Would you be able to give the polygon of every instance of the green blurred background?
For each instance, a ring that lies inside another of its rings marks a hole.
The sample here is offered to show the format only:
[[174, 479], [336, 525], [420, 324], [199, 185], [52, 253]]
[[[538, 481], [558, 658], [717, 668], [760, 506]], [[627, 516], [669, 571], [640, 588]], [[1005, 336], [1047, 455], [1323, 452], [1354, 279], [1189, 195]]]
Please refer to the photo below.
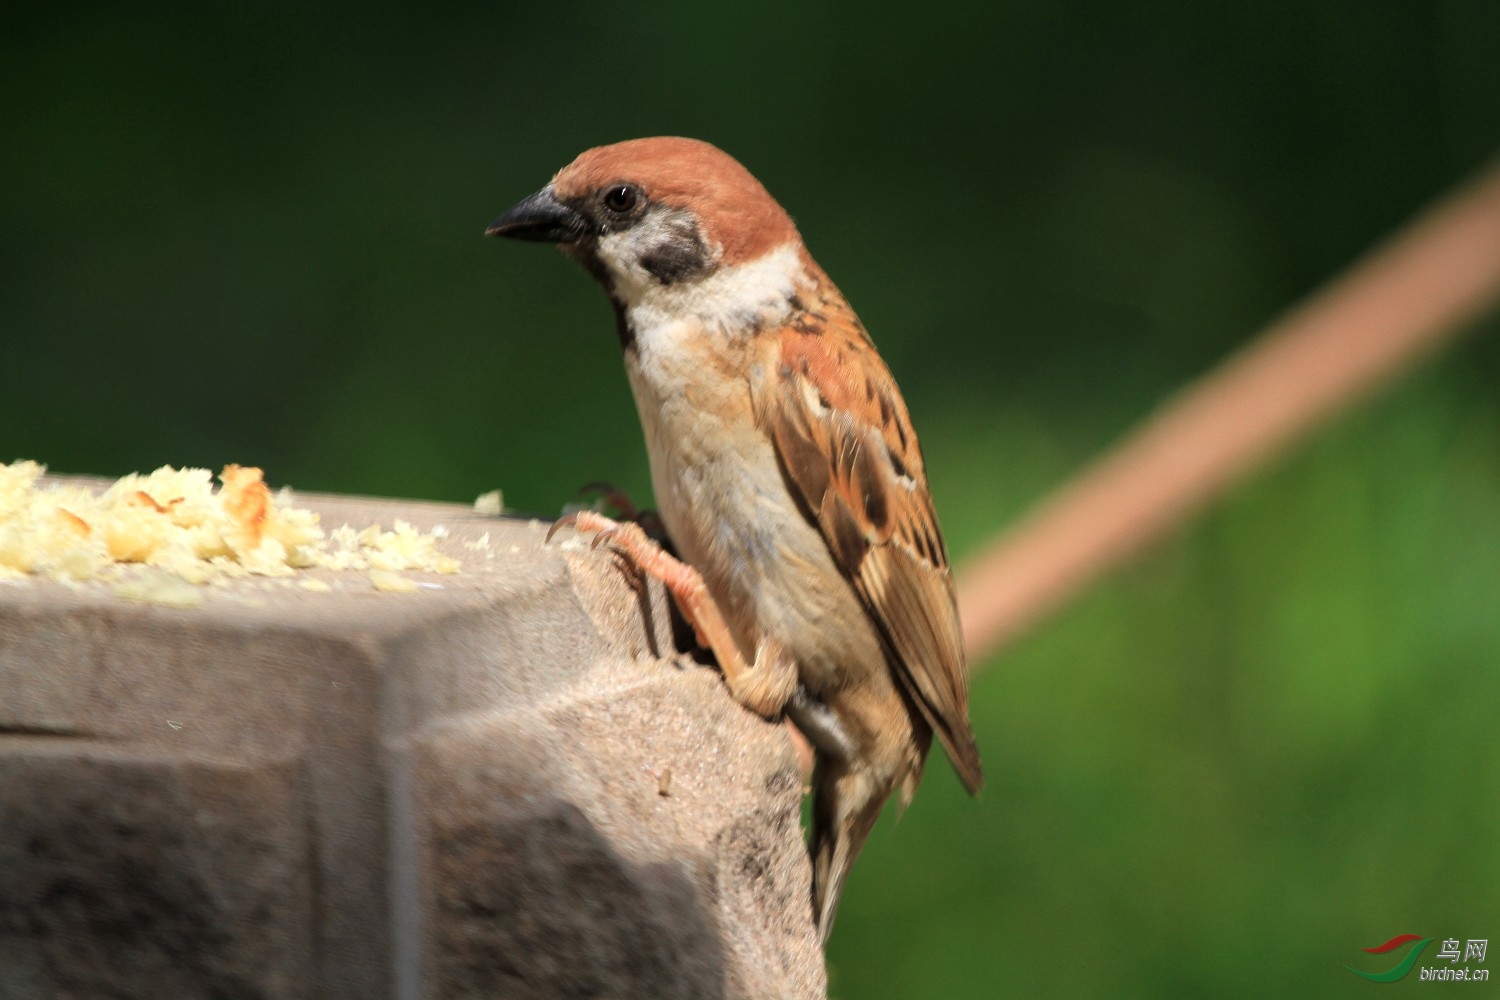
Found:
[[[7, 138], [0, 180], [0, 458], [33, 457], [60, 471], [116, 475], [163, 465], [256, 464], [295, 487], [464, 501], [499, 486], [514, 509], [552, 515], [591, 479], [650, 495], [644, 454], [605, 299], [578, 269], [546, 249], [482, 240], [484, 225], [585, 147], [649, 133], [702, 136], [737, 155], [795, 215], [811, 249], [856, 305], [904, 387], [925, 443], [935, 495], [958, 561], [1173, 393], [1500, 148], [1500, 2], [999, 3], [927, 6], [806, 4], [432, 7], [415, 4], [34, 5], [9, 13], [0, 40], [0, 98]], [[881, 823], [852, 879], [828, 956], [834, 997], [1329, 996], [1420, 988], [1372, 985], [1343, 970], [1395, 964], [1359, 951], [1397, 934], [1500, 939], [1500, 324], [1493, 315], [1461, 342], [1346, 414], [1029, 636], [976, 679], [973, 711], [990, 783], [974, 804], [939, 761], [909, 815]]]

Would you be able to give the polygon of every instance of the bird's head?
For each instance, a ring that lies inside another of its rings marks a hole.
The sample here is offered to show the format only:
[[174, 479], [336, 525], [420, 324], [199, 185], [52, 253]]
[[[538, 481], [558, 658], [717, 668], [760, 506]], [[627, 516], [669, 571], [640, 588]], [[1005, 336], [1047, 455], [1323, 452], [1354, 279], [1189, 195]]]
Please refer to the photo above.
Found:
[[800, 271], [806, 255], [791, 217], [739, 162], [710, 144], [687, 138], [661, 137], [631, 140], [588, 150], [559, 172], [548, 185], [505, 212], [490, 225], [485, 234], [555, 244], [588, 268], [623, 309], [663, 304], [663, 300], [728, 305], [768, 283], [789, 294], [793, 271]]

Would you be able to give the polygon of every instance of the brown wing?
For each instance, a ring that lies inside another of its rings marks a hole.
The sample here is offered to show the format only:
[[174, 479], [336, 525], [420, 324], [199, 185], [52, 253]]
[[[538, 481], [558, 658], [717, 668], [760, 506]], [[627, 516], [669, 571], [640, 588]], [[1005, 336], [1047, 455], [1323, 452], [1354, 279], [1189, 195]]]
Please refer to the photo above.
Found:
[[821, 534], [884, 638], [892, 668], [930, 726], [937, 732], [965, 786], [973, 793], [982, 785], [981, 766], [968, 719], [968, 683], [952, 577], [925, 476], [921, 453], [904, 403], [891, 376], [863, 328], [830, 281], [823, 279], [780, 336], [779, 377], [774, 393], [758, 408], [794, 495]]

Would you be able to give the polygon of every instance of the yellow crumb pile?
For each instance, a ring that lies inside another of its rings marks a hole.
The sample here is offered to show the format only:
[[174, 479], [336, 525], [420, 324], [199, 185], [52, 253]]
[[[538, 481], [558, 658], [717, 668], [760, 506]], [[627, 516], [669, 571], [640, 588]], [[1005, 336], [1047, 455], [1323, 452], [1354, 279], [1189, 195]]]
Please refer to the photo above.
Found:
[[147, 475], [129, 474], [98, 495], [86, 486], [38, 483], [45, 469], [33, 461], [0, 465], [0, 578], [36, 575], [62, 581], [118, 579], [128, 566], [158, 567], [191, 584], [219, 583], [244, 575], [287, 576], [306, 568], [361, 570], [388, 573], [410, 570], [455, 573], [460, 563], [437, 551], [435, 537], [398, 520], [392, 532], [372, 526], [359, 531], [346, 525], [325, 535], [314, 512], [292, 506], [289, 493], [273, 496], [257, 468], [226, 465], [217, 491], [208, 470], [163, 467]]

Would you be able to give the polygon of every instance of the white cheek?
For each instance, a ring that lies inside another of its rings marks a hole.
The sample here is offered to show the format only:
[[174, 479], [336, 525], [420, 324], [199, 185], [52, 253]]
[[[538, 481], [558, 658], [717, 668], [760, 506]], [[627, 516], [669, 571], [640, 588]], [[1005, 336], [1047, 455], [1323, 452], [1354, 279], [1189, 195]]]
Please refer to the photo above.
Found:
[[632, 229], [622, 232], [608, 234], [598, 240], [598, 257], [610, 275], [614, 293], [627, 304], [639, 297], [656, 280], [640, 263], [645, 250], [640, 231]]

